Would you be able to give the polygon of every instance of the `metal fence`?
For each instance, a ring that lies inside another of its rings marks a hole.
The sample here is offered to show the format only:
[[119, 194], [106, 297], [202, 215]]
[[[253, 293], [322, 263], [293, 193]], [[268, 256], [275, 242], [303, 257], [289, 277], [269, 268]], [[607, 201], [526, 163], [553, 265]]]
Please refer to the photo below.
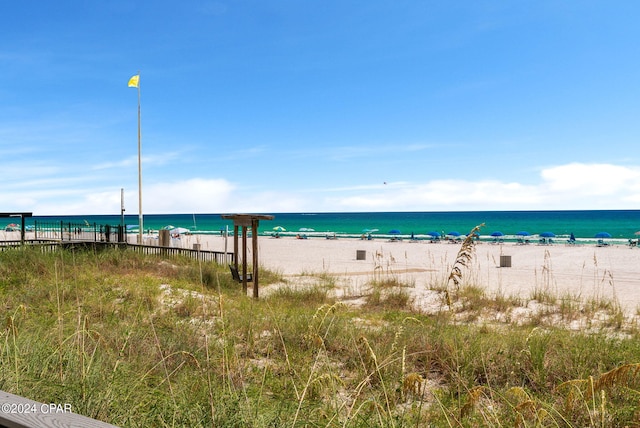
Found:
[[86, 223], [56, 222], [35, 222], [34, 228], [30, 230], [28, 235], [23, 242], [18, 240], [12, 240], [0, 241], [0, 251], [7, 248], [16, 247], [26, 244], [39, 247], [43, 252], [55, 251], [59, 248], [74, 248], [92, 246], [104, 247], [115, 246], [148, 255], [169, 256], [179, 256], [191, 258], [207, 262], [214, 262], [220, 264], [234, 263], [234, 253], [182, 248], [163, 246], [132, 244], [128, 242], [125, 230], [122, 226], [101, 225]]
[[74, 223], [61, 221], [59, 222], [43, 222], [35, 221], [33, 231], [35, 240], [77, 241], [106, 242], [126, 242], [126, 236], [124, 227], [120, 225], [113, 226], [111, 225], [105, 225], [91, 224], [87, 222], [83, 223]]
[[89, 240], [63, 240], [43, 239], [41, 240], [25, 240], [25, 243], [16, 240], [10, 241], [0, 241], [0, 251], [7, 249], [20, 247], [26, 244], [38, 248], [44, 252], [49, 252], [56, 251], [60, 248], [64, 248], [68, 249], [77, 248], [97, 247], [100, 248], [115, 247], [148, 255], [155, 255], [163, 257], [185, 257], [207, 262], [214, 262], [221, 265], [226, 264], [230, 264], [234, 262], [234, 253], [182, 248], [156, 246], [133, 244], [122, 242], [93, 241]]

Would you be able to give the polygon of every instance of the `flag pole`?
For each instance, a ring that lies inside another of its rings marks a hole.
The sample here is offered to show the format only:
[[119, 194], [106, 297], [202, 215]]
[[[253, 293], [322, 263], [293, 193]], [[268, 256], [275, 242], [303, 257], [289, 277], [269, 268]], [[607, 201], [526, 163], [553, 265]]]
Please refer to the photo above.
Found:
[[138, 110], [137, 114], [138, 122], [138, 183], [139, 221], [139, 244], [143, 246], [143, 221], [142, 198], [142, 174], [141, 151], [141, 102], [140, 83], [139, 79], [140, 77], [140, 73], [138, 70], [138, 80], [137, 84], [138, 100]]

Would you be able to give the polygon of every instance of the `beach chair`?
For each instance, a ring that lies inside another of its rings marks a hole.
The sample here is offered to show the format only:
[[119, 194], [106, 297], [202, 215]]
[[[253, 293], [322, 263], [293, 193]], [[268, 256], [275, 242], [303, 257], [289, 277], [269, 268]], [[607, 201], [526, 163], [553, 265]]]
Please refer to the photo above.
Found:
[[[234, 266], [230, 264], [229, 266], [233, 280], [239, 283], [243, 283], [243, 276], [239, 274], [237, 268]], [[252, 282], [252, 274], [248, 273], [247, 276], [247, 282]]]

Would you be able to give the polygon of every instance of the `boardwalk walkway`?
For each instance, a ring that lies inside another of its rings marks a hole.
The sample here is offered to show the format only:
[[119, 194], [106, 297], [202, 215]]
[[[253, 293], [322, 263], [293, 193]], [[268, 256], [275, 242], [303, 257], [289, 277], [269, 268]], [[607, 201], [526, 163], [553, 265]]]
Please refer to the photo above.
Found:
[[57, 427], [61, 428], [70, 427], [103, 428], [116, 428], [115, 426], [107, 423], [74, 413], [71, 405], [64, 403], [42, 403], [35, 401], [0, 390], [0, 427], [21, 428], [38, 428]]

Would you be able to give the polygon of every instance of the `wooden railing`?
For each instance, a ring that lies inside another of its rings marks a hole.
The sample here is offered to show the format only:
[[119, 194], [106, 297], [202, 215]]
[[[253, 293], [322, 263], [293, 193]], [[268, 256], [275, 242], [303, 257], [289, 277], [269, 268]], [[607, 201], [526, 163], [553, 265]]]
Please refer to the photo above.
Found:
[[[44, 251], [54, 251], [60, 248], [73, 248], [93, 246], [104, 247], [114, 247], [123, 248], [147, 255], [156, 255], [166, 257], [173, 257], [180, 256], [194, 259], [206, 262], [214, 262], [221, 265], [233, 263], [234, 257], [233, 253], [183, 248], [154, 246], [125, 243], [120, 243], [97, 241], [70, 241], [40, 240], [27, 240], [23, 244], [36, 246]], [[0, 252], [4, 249], [18, 247], [22, 245], [21, 241], [0, 241]]]
[[117, 426], [74, 413], [71, 404], [65, 403], [43, 403], [32, 400], [3, 391], [0, 391], [0, 426], [10, 428], [36, 428], [59, 427], [113, 428]]
[[183, 248], [154, 246], [134, 244], [125, 244], [129, 249], [148, 255], [175, 256], [181, 256], [195, 259], [207, 262], [214, 262], [218, 264], [225, 264], [232, 263], [234, 255], [233, 253], [218, 252]]

